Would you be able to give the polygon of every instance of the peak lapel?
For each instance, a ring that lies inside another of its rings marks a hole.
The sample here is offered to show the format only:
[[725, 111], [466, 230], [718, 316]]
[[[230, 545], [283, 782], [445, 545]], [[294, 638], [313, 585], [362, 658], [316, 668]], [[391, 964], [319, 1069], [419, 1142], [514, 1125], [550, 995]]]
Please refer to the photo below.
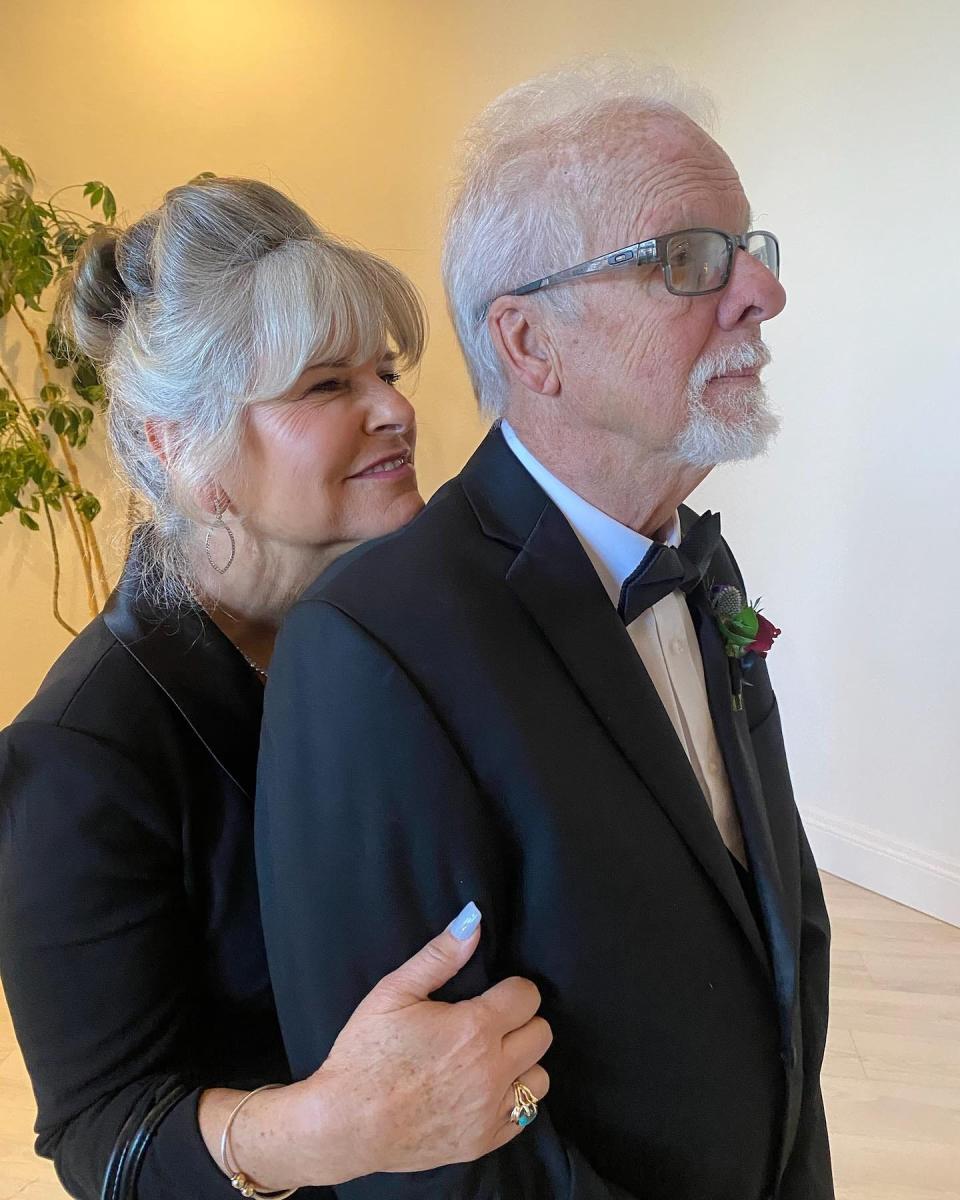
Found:
[[751, 739], [746, 710], [734, 711], [728, 662], [721, 635], [711, 611], [705, 587], [701, 585], [689, 597], [691, 613], [699, 642], [711, 715], [737, 808], [754, 883], [757, 889], [773, 971], [782, 1031], [788, 1046], [791, 1038], [796, 989], [796, 949], [784, 897], [782, 880], [767, 814], [761, 779]]

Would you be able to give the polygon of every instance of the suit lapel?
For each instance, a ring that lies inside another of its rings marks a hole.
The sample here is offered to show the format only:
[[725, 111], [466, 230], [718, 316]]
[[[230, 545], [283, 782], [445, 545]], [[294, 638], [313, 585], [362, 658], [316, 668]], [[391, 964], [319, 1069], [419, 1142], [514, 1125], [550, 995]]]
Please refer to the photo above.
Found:
[[590, 560], [564, 517], [512, 454], [498, 430], [493, 430], [459, 478], [486, 534], [516, 547], [518, 551], [505, 579], [553, 648], [604, 728], [634, 769], [732, 911], [761, 963], [769, 970], [769, 959], [755, 920], [694, 773], [656, 691]]
[[[790, 1045], [796, 990], [796, 953], [777, 857], [769, 824], [762, 784], [750, 734], [747, 711], [734, 711], [728, 662], [721, 635], [710, 608], [706, 587], [701, 585], [690, 595], [690, 608], [700, 647], [708, 699], [714, 726], [740, 819], [747, 854], [762, 913], [772, 963], [782, 1030], [786, 1045]], [[732, 567], [723, 563], [725, 552], [721, 549], [714, 560], [720, 577], [733, 578]]]

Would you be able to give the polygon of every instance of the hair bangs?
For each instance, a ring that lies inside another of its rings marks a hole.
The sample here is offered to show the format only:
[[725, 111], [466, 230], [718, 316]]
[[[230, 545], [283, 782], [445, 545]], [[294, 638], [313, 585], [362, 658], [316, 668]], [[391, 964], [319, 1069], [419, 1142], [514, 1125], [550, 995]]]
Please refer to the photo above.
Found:
[[249, 402], [280, 397], [290, 390], [307, 367], [324, 363], [358, 366], [386, 353], [395, 354], [403, 371], [416, 367], [424, 352], [427, 332], [425, 310], [416, 288], [392, 265], [370, 253], [326, 238], [292, 241], [257, 262], [251, 309], [255, 372], [245, 398]]

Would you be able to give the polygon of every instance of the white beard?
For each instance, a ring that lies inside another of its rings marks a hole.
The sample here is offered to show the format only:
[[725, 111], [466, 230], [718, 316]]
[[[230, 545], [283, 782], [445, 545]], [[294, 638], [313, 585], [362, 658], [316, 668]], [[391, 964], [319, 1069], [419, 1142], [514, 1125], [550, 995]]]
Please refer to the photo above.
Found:
[[688, 422], [675, 442], [675, 456], [680, 463], [697, 467], [710, 467], [723, 463], [752, 459], [765, 453], [781, 426], [781, 419], [771, 406], [764, 384], [758, 379], [748, 387], [745, 383], [735, 397], [726, 399], [723, 413], [714, 410], [705, 403], [704, 397], [708, 381], [726, 372], [768, 365], [771, 355], [765, 344], [759, 341], [701, 357], [693, 368], [687, 385]]

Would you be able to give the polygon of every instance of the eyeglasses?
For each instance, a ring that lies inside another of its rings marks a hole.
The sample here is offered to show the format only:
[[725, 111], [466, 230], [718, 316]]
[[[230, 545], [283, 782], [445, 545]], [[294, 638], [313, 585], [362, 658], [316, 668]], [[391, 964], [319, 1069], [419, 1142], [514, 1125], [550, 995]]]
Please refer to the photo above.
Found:
[[519, 296], [528, 294], [575, 279], [622, 267], [660, 264], [663, 270], [665, 286], [670, 293], [680, 296], [702, 296], [722, 290], [729, 283], [735, 251], [740, 247], [779, 278], [780, 254], [778, 239], [773, 233], [759, 230], [736, 236], [717, 229], [695, 228], [671, 233], [637, 243], [525, 284], [502, 294]]

